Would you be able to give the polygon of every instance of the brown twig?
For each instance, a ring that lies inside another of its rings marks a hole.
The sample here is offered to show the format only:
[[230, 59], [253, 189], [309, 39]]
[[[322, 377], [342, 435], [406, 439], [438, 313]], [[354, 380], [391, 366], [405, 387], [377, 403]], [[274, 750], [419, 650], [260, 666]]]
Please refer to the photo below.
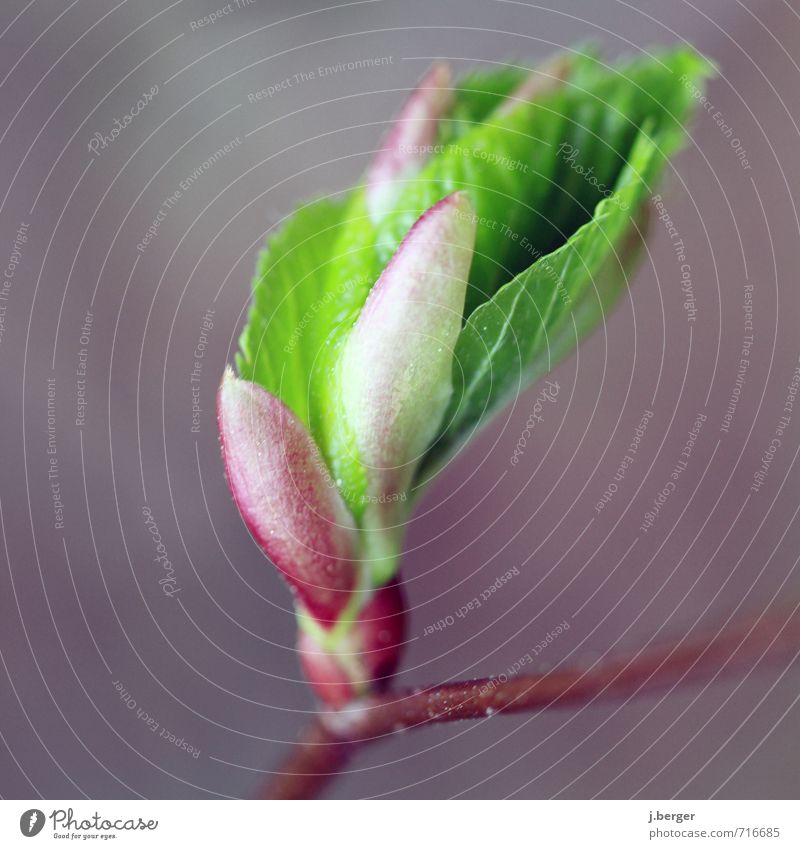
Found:
[[776, 610], [754, 621], [729, 627], [708, 639], [657, 647], [629, 656], [600, 661], [585, 669], [554, 670], [539, 676], [503, 677], [444, 684], [420, 690], [400, 691], [356, 702], [339, 712], [320, 716], [306, 732], [281, 767], [259, 793], [261, 799], [314, 798], [330, 780], [340, 773], [353, 750], [359, 745], [375, 741], [394, 732], [440, 722], [482, 718], [498, 713], [532, 712], [549, 707], [565, 707], [584, 704], [596, 698], [625, 698], [688, 680], [708, 679], [766, 661], [793, 660], [800, 654], [800, 604], [792, 610]]

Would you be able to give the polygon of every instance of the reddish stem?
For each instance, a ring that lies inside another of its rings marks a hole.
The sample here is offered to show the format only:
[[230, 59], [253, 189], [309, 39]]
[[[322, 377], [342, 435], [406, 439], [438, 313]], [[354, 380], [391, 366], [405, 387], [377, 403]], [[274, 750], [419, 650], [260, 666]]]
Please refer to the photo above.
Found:
[[556, 670], [537, 676], [502, 677], [444, 684], [420, 690], [399, 691], [358, 701], [341, 711], [317, 717], [271, 780], [263, 786], [258, 797], [264, 799], [314, 798], [342, 770], [356, 746], [378, 740], [392, 732], [433, 723], [482, 718], [498, 713], [531, 712], [549, 707], [565, 707], [584, 704], [596, 698], [625, 698], [688, 680], [707, 679], [765, 661], [794, 660], [800, 653], [800, 604], [791, 611], [776, 610], [754, 621], [727, 628], [708, 639], [657, 647], [633, 655], [598, 661], [591, 668]]

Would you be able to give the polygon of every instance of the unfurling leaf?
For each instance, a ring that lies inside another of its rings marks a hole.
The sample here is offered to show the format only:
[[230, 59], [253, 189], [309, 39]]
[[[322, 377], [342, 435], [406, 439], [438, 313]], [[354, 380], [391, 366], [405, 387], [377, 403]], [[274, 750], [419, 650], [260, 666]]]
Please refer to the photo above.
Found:
[[254, 282], [253, 302], [236, 361], [244, 382], [227, 373], [219, 394], [220, 427], [229, 480], [239, 508], [260, 545], [285, 574], [297, 595], [302, 663], [319, 696], [334, 707], [375, 688], [395, 669], [402, 639], [403, 604], [396, 575], [403, 525], [413, 500], [444, 461], [513, 396], [548, 371], [602, 321], [628, 286], [646, 221], [647, 203], [670, 157], [681, 147], [690, 115], [712, 66], [691, 51], [677, 48], [610, 66], [592, 53], [565, 52], [536, 70], [519, 67], [475, 71], [454, 84], [446, 65], [435, 65], [411, 94], [361, 184], [340, 200], [319, 199], [301, 208], [266, 244]]

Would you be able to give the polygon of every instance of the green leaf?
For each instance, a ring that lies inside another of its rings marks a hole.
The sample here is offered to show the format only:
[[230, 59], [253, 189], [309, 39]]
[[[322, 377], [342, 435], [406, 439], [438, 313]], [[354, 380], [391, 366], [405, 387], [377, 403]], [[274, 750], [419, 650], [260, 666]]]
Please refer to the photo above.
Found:
[[613, 193], [599, 202], [592, 220], [581, 227], [561, 248], [542, 258], [500, 289], [490, 301], [477, 308], [463, 329], [455, 348], [454, 383], [455, 388], [442, 437], [434, 447], [429, 463], [435, 463], [485, 421], [508, 397], [545, 373], [577, 344], [577, 340], [605, 316], [625, 286], [631, 250], [639, 242], [634, 225], [670, 152], [680, 143], [680, 134], [672, 131], [652, 136], [653, 120], [640, 130]]
[[310, 378], [315, 362], [331, 331], [332, 314], [345, 293], [336, 287], [344, 284], [330, 270], [337, 257], [330, 249], [346, 225], [347, 204], [341, 199], [335, 200], [321, 198], [297, 210], [278, 232], [270, 237], [260, 255], [252, 285], [253, 299], [246, 327], [239, 340], [240, 350], [237, 356], [237, 367], [242, 377], [258, 383], [283, 400], [306, 425], [310, 425], [309, 404]]

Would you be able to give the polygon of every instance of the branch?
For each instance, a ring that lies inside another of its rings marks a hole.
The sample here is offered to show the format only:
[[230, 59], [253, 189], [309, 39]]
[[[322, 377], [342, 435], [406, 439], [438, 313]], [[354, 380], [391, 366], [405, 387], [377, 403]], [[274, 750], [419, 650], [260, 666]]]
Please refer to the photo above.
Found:
[[800, 604], [792, 610], [776, 609], [750, 622], [729, 627], [706, 639], [657, 647], [633, 655], [598, 661], [588, 669], [553, 670], [543, 675], [493, 678], [444, 684], [420, 690], [402, 691], [363, 699], [338, 712], [322, 715], [309, 727], [281, 768], [259, 792], [260, 799], [314, 798], [342, 770], [355, 748], [402, 730], [448, 721], [483, 718], [498, 713], [533, 712], [550, 707], [569, 707], [588, 703], [596, 698], [623, 699], [686, 681], [707, 680], [767, 661], [794, 661], [800, 653]]

